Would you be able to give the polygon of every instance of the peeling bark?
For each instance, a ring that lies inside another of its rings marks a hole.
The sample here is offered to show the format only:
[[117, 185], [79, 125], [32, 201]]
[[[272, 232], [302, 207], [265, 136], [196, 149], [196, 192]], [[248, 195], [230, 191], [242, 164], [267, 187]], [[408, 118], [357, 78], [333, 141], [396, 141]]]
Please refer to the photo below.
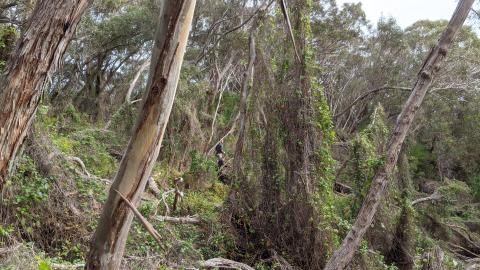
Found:
[[415, 115], [421, 104], [435, 76], [440, 69], [440, 63], [445, 57], [455, 37], [461, 28], [473, 4], [474, 0], [460, 0], [458, 5], [448, 25], [444, 31], [437, 44], [432, 50], [424, 62], [410, 96], [403, 108], [389, 141], [387, 151], [385, 163], [376, 173], [372, 182], [369, 192], [365, 198], [361, 209], [350, 231], [344, 239], [341, 246], [337, 249], [324, 268], [326, 270], [342, 270], [350, 263], [365, 233], [372, 223], [373, 219], [385, 190], [388, 183], [388, 178], [392, 173], [396, 164], [401, 148]]
[[56, 71], [67, 47], [71, 40], [82, 14], [92, 1], [88, 0], [38, 0], [35, 8], [24, 33], [17, 43], [16, 49], [4, 73], [0, 78], [0, 191], [29, 127], [34, 118], [44, 88], [52, 73]]
[[133, 217], [132, 211], [118, 193], [123, 194], [133, 205], [137, 205], [143, 193], [160, 150], [162, 140], [172, 107], [177, 86], [196, 1], [192, 0], [167, 0], [162, 3], [151, 63], [149, 80], [147, 86], [147, 90], [144, 96], [142, 109], [138, 117], [136, 126], [126, 152], [123, 158], [103, 210], [101, 218], [92, 241], [87, 259], [86, 269], [119, 269], [129, 230]]

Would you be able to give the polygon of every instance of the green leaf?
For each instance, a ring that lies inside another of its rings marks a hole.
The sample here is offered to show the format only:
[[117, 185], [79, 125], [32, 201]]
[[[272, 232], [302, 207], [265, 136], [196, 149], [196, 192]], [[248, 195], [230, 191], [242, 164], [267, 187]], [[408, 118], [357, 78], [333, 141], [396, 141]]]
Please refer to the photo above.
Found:
[[49, 264], [44, 260], [39, 260], [38, 263], [38, 270], [53, 270]]

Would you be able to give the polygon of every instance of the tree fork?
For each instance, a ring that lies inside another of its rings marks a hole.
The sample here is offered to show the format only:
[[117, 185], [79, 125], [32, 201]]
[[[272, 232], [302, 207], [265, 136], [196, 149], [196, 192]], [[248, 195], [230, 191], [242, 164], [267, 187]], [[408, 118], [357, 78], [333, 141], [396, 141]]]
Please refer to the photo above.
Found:
[[172, 108], [191, 24], [196, 0], [167, 0], [162, 2], [153, 51], [147, 90], [144, 95], [143, 102], [132, 137], [110, 190], [107, 201], [104, 206], [101, 218], [91, 243], [85, 269], [119, 269], [133, 215], [132, 211], [118, 193], [119, 192], [134, 205], [138, 204], [159, 153], [163, 137]]
[[363, 236], [372, 222], [380, 201], [388, 182], [388, 178], [392, 173], [397, 162], [398, 156], [407, 133], [412, 123], [417, 110], [420, 106], [433, 79], [440, 69], [439, 64], [445, 57], [455, 37], [461, 28], [473, 4], [474, 0], [460, 0], [454, 13], [449, 23], [440, 38], [437, 44], [431, 51], [424, 63], [420, 71], [416, 82], [413, 87], [411, 94], [397, 120], [397, 122], [389, 141], [384, 165], [377, 171], [371, 184], [369, 192], [365, 198], [362, 206], [352, 228], [344, 239], [340, 247], [335, 251], [333, 255], [327, 263], [324, 270], [342, 270], [350, 263], [358, 247]]

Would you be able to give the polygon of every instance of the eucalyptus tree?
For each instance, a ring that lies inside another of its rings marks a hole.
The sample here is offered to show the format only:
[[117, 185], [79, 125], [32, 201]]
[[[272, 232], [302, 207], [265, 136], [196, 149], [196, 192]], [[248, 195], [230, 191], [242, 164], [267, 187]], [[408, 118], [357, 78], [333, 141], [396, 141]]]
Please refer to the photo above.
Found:
[[102, 215], [91, 244], [87, 260], [86, 269], [118, 269], [120, 266], [130, 226], [133, 218], [133, 214], [127, 204], [123, 201], [122, 195], [134, 204], [138, 204], [142, 195], [160, 151], [162, 141], [174, 101], [181, 68], [193, 17], [196, 0], [185, 0], [181, 1], [171, 0], [162, 2], [160, 11], [151, 62], [149, 80], [144, 97], [142, 108], [138, 116], [136, 125], [114, 181], [110, 189], [109, 195], [103, 209]]
[[1, 189], [15, 158], [29, 127], [34, 119], [35, 113], [44, 89], [53, 74], [57, 69], [62, 59], [64, 53], [73, 36], [82, 15], [91, 2], [90, 0], [38, 0], [24, 32], [19, 39], [15, 50], [3, 73], [0, 78], [0, 189]]
[[414, 85], [410, 96], [403, 108], [398, 118], [388, 143], [385, 163], [377, 171], [371, 184], [370, 190], [365, 198], [359, 213], [351, 229], [343, 241], [342, 245], [337, 249], [324, 268], [326, 270], [341, 270], [346, 267], [353, 257], [365, 232], [370, 226], [388, 182], [388, 177], [390, 177], [397, 162], [401, 148], [415, 116], [422, 103], [425, 96], [440, 68], [440, 63], [445, 57], [455, 38], [468, 15], [473, 4], [474, 0], [461, 0], [458, 4], [457, 8], [435, 47], [431, 50], [420, 70], [417, 80]]

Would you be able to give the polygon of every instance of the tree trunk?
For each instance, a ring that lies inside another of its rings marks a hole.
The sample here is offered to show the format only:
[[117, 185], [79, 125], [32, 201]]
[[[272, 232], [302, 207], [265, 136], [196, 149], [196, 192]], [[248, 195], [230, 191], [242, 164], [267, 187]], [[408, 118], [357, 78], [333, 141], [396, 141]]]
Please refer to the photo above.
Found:
[[148, 60], [147, 60], [140, 66], [133, 79], [130, 84], [126, 94], [125, 97], [124, 102], [128, 104], [132, 103], [131, 102], [131, 97], [136, 86], [144, 70], [150, 65], [150, 61]]
[[241, 178], [241, 170], [242, 166], [243, 154], [243, 146], [245, 138], [245, 134], [247, 113], [247, 101], [249, 90], [252, 86], [254, 74], [254, 67], [256, 56], [256, 50], [255, 35], [261, 19], [262, 19], [266, 11], [272, 2], [266, 1], [260, 7], [257, 12], [258, 12], [257, 16], [252, 23], [250, 30], [249, 41], [249, 61], [246, 70], [244, 74], [244, 81], [243, 81], [239, 107], [239, 114], [238, 137], [236, 142], [234, 155], [233, 162], [233, 170], [235, 174], [238, 178]]
[[5, 72], [0, 78], [0, 191], [8, 174], [9, 168], [13, 163], [19, 148], [35, 115], [36, 110], [45, 85], [59, 65], [65, 51], [75, 31], [81, 16], [91, 1], [87, 0], [38, 0], [24, 33], [17, 43], [16, 50], [6, 68]]
[[256, 22], [254, 22], [254, 25], [250, 31], [249, 42], [249, 60], [247, 68], [245, 74], [241, 93], [239, 109], [239, 119], [238, 136], [235, 149], [233, 165], [233, 168], [236, 175], [239, 176], [241, 172], [241, 167], [243, 151], [243, 146], [244, 142], [246, 121], [247, 107], [247, 101], [249, 89], [253, 78], [254, 66], [254, 62], [256, 57], [255, 44], [255, 34]]
[[474, 0], [460, 0], [458, 5], [447, 27], [444, 31], [437, 44], [432, 50], [423, 65], [419, 73], [411, 94], [397, 120], [397, 122], [389, 141], [385, 163], [376, 173], [372, 182], [369, 192], [365, 198], [363, 204], [352, 228], [343, 241], [341, 246], [337, 249], [326, 265], [325, 270], [342, 270], [349, 264], [355, 253], [363, 236], [371, 224], [382, 196], [388, 183], [388, 178], [391, 174], [397, 162], [398, 156], [405, 138], [416, 114], [434, 77], [438, 72], [440, 68], [439, 64], [445, 57], [449, 48], [464, 22], [469, 12]]
[[91, 244], [87, 260], [86, 269], [119, 269], [129, 229], [132, 221], [133, 215], [129, 208], [118, 194], [116, 190], [125, 196], [134, 205], [138, 204], [160, 150], [161, 143], [173, 104], [180, 72], [196, 1], [192, 0], [168, 0], [163, 2], [160, 14], [150, 70], [150, 75], [143, 101], [143, 106], [138, 118], [134, 132], [113, 183], [98, 226]]

